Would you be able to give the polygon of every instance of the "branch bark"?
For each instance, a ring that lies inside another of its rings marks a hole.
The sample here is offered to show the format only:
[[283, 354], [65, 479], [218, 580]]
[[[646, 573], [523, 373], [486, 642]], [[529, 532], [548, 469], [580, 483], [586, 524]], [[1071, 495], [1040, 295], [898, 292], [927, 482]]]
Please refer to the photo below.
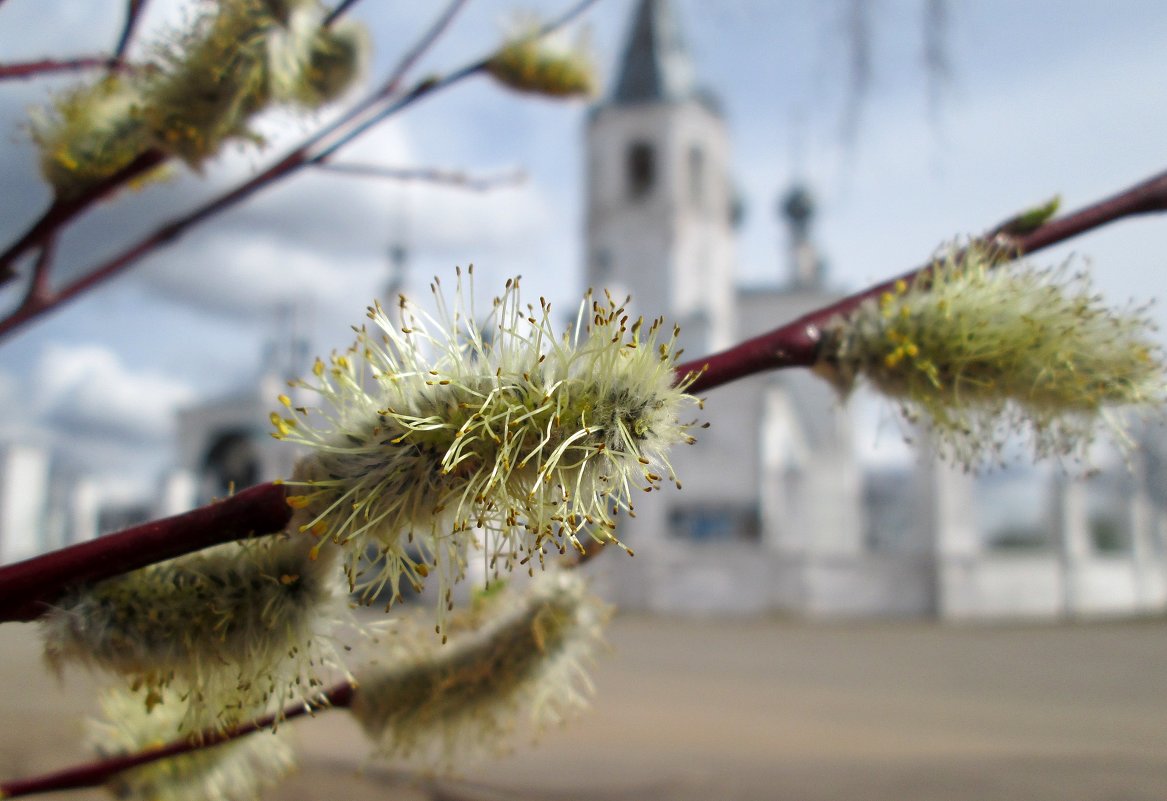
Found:
[[42, 59], [26, 62], [0, 64], [0, 80], [11, 79], [26, 79], [65, 72], [74, 72], [89, 69], [116, 69], [122, 65], [118, 60], [107, 56], [91, 56], [66, 59]]
[[[309, 708], [301, 704], [236, 727], [225, 732], [204, 732], [197, 736], [180, 740], [132, 754], [96, 760], [59, 771], [0, 784], [0, 799], [9, 799], [43, 793], [101, 786], [119, 773], [163, 759], [182, 755], [201, 749], [214, 747], [271, 727], [278, 721], [289, 720], [319, 711], [317, 707]], [[326, 709], [331, 707], [344, 708], [351, 704], [355, 689], [345, 681], [326, 690], [321, 697]]]
[[[893, 288], [897, 281], [911, 282], [929, 273], [929, 263], [803, 316], [778, 328], [715, 354], [678, 365], [676, 371], [679, 380], [688, 375], [700, 373], [689, 389], [693, 392], [701, 392], [759, 372], [794, 367], [810, 367], [815, 364], [822, 331], [835, 317], [848, 314], [869, 298], [876, 298]], [[1107, 198], [1045, 223], [1025, 234], [1016, 236], [992, 232], [983, 241], [1019, 255], [1035, 252], [1127, 217], [1167, 211], [1167, 172], [1163, 172]]]
[[284, 485], [269, 483], [255, 486], [226, 499], [181, 515], [151, 522], [0, 568], [0, 622], [37, 620], [70, 587], [116, 576], [138, 568], [218, 544], [283, 531], [293, 513], [287, 503]]

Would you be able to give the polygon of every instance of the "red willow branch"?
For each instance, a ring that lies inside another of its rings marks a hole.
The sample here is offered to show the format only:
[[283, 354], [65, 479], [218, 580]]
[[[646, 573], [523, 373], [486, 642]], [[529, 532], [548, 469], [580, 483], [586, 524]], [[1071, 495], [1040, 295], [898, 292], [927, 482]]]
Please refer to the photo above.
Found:
[[70, 587], [116, 576], [138, 568], [218, 544], [282, 531], [290, 520], [292, 510], [287, 504], [284, 485], [269, 483], [250, 488], [231, 497], [177, 516], [151, 522], [0, 568], [0, 622], [36, 620]]
[[[95, 286], [122, 272], [162, 246], [170, 244], [193, 227], [237, 205], [254, 194], [308, 166], [320, 163], [372, 127], [423, 98], [483, 71], [490, 60], [485, 58], [459, 69], [440, 79], [424, 79], [396, 100], [392, 100], [404, 75], [451, 22], [467, 0], [453, 0], [446, 11], [401, 62], [381, 89], [356, 105], [336, 121], [317, 132], [272, 165], [235, 188], [183, 216], [170, 220], [118, 254], [37, 302], [23, 304], [0, 322], [0, 339], [44, 313], [75, 298]], [[4, 279], [3, 269], [11, 270], [11, 255], [21, 253], [46, 233], [55, 230], [51, 210], [15, 245], [0, 256], [0, 284]], [[540, 30], [536, 35], [542, 35], [566, 24], [598, 0], [583, 0]]]
[[93, 56], [67, 59], [42, 59], [34, 61], [0, 64], [0, 80], [11, 79], [28, 79], [44, 75], [93, 69], [116, 69], [122, 65], [118, 60], [107, 56]]
[[14, 267], [16, 260], [60, 230], [74, 218], [123, 185], [146, 174], [163, 163], [167, 157], [163, 152], [151, 150], [140, 155], [124, 168], [94, 185], [79, 195], [69, 198], [56, 198], [31, 227], [0, 254], [0, 287], [17, 276]]
[[[865, 300], [878, 297], [893, 288], [897, 281], [911, 282], [929, 272], [930, 263], [866, 289], [768, 332], [713, 355], [683, 363], [676, 368], [678, 377], [701, 372], [689, 391], [701, 392], [759, 372], [794, 367], [810, 367], [815, 365], [823, 328], [834, 318], [852, 312]], [[1045, 223], [1024, 234], [1011, 235], [1000, 232], [1009, 228], [1009, 222], [996, 227], [984, 239], [1015, 255], [1031, 253], [1062, 242], [1078, 235], [1130, 216], [1167, 211], [1167, 171], [1072, 213]]]
[[[16, 277], [14, 262], [50, 234], [59, 230], [104, 197], [166, 161], [167, 155], [159, 151], [149, 151], [136, 158], [131, 164], [75, 197], [66, 199], [56, 198], [36, 222], [0, 254], [0, 286]], [[241, 185], [235, 192], [242, 192], [240, 200], [255, 190], [246, 191], [250, 184], [271, 182], [292, 170], [288, 164], [305, 161], [309, 150], [347, 125], [359, 119], [380, 102], [396, 93], [407, 71], [424, 53], [447, 27], [467, 0], [453, 0], [447, 9], [394, 69], [386, 80], [375, 92], [361, 100], [334, 122], [309, 137], [271, 168]], [[55, 295], [20, 306], [0, 323], [0, 336], [121, 270], [104, 271], [98, 268]], [[147, 239], [152, 240], [151, 249], [167, 241], [168, 237], [157, 235], [169, 226], [164, 226]]]
[[[0, 322], [0, 338], [124, 270], [152, 251], [176, 239], [190, 228], [236, 205], [267, 186], [298, 171], [311, 162], [314, 150], [322, 143], [333, 139], [348, 126], [356, 124], [385, 99], [395, 94], [406, 72], [447, 27], [467, 0], [453, 0], [447, 9], [394, 70], [387, 81], [373, 94], [359, 102], [337, 120], [309, 137], [268, 168], [230, 191], [187, 214], [169, 221], [116, 256], [54, 292], [35, 298], [31, 296]], [[77, 198], [66, 200], [56, 199], [36, 223], [0, 255], [0, 285], [16, 276], [13, 266], [16, 259], [113, 190], [161, 163], [167, 158], [162, 153], [148, 152], [124, 169]], [[398, 110], [452, 82], [425, 81], [392, 106]], [[350, 142], [354, 135], [342, 135], [342, 143]], [[361, 132], [369, 126], [360, 126]]]
[[285, 709], [278, 715], [274, 713], [223, 732], [204, 732], [197, 736], [176, 741], [136, 753], [96, 760], [59, 771], [0, 784], [0, 800], [43, 793], [93, 787], [103, 785], [120, 772], [145, 765], [161, 759], [177, 756], [201, 749], [214, 747], [271, 727], [278, 721], [294, 719], [326, 708], [346, 708], [352, 703], [354, 688], [346, 682], [335, 685], [324, 692], [321, 699], [327, 706], [310, 708], [302, 704]]

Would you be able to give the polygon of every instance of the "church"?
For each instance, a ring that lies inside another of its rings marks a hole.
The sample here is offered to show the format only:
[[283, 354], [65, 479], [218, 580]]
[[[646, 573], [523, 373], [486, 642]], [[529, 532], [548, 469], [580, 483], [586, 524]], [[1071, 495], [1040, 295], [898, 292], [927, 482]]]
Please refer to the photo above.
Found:
[[[709, 392], [705, 415], [712, 425], [692, 448], [680, 448], [673, 462], [685, 490], [656, 493], [636, 508], [636, 517], [623, 521], [620, 537], [639, 555], [631, 559], [614, 552], [597, 567], [607, 596], [623, 608], [696, 613], [788, 613], [806, 617], [903, 616], [954, 619], [1069, 617], [1161, 611], [1167, 606], [1163, 485], [1152, 486], [1149, 450], [1133, 472], [1091, 483], [1043, 473], [1036, 478], [1036, 516], [1024, 525], [987, 530], [982, 507], [1011, 477], [980, 479], [954, 470], [923, 452], [913, 469], [890, 471], [864, 466], [856, 456], [852, 418], [827, 384], [804, 372], [753, 377]], [[613, 84], [587, 117], [586, 134], [585, 284], [632, 297], [635, 312], [679, 321], [687, 354], [711, 353], [839, 298], [827, 283], [812, 235], [814, 203], [807, 187], [792, 187], [779, 205], [790, 239], [785, 280], [770, 287], [741, 288], [735, 281], [735, 209], [727, 129], [714, 94], [699, 86], [670, 0], [638, 0]]]

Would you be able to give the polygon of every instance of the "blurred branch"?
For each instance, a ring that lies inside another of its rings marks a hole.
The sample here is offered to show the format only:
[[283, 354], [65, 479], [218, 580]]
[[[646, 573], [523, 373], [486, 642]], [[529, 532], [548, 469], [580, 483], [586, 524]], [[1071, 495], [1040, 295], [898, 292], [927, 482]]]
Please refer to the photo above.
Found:
[[[336, 151], [380, 122], [421, 98], [434, 92], [460, 82], [480, 72], [484, 72], [495, 54], [493, 53], [443, 77], [432, 77], [422, 81], [398, 100], [373, 113], [319, 152], [314, 157], [316, 161], [324, 161], [333, 155]], [[529, 38], [535, 39], [554, 31], [568, 24], [599, 0], [582, 0], [556, 19], [533, 32]], [[404, 63], [408, 63], [412, 60], [407, 56]]]
[[114, 58], [116, 65], [124, 64], [125, 55], [142, 14], [149, 0], [127, 0], [125, 17], [120, 35], [114, 50]]
[[[122, 272], [159, 248], [175, 241], [191, 228], [234, 207], [263, 189], [300, 171], [305, 166], [322, 163], [340, 149], [374, 126], [425, 97], [464, 80], [483, 70], [491, 57], [474, 62], [442, 78], [425, 78], [398, 96], [399, 85], [410, 68], [448, 26], [467, 0], [453, 0], [445, 11], [391, 73], [387, 81], [376, 91], [356, 104], [336, 120], [310, 136], [266, 169], [229, 191], [182, 216], [173, 218], [108, 260], [92, 268], [45, 298], [23, 304], [0, 321], [0, 337], [8, 335], [26, 323], [82, 294], [93, 287]], [[162, 154], [146, 153], [127, 168], [76, 200], [66, 201], [56, 200], [35, 224], [0, 256], [0, 285], [15, 276], [13, 262], [46, 236], [89, 207], [97, 199], [136, 176], [166, 160]], [[556, 20], [543, 28], [535, 35], [542, 35], [565, 24], [594, 4], [597, 0], [582, 0]], [[147, 165], [138, 165], [151, 159], [156, 159]]]
[[325, 18], [322, 24], [325, 27], [329, 27], [338, 19], [350, 10], [360, 0], [342, 0]]
[[74, 585], [98, 581], [217, 544], [283, 531], [291, 516], [283, 485], [269, 483], [255, 486], [226, 499], [177, 516], [151, 522], [0, 568], [0, 622], [35, 620], [64, 592]]
[[[848, 314], [869, 298], [875, 298], [893, 289], [897, 281], [912, 282], [927, 275], [930, 269], [928, 264], [850, 296], [817, 311], [812, 312], [774, 330], [707, 357], [683, 363], [675, 369], [678, 377], [701, 372], [689, 391], [701, 392], [759, 372], [794, 367], [809, 367], [815, 365], [822, 329], [835, 317]], [[1005, 233], [1011, 220], [997, 227], [979, 240], [1016, 256], [1034, 252], [1124, 218], [1141, 214], [1167, 212], [1167, 171], [1070, 214], [1043, 223], [1020, 235]]]
[[313, 166], [326, 171], [362, 177], [384, 178], [399, 181], [417, 181], [454, 186], [474, 191], [488, 191], [499, 187], [521, 184], [527, 179], [524, 171], [518, 170], [493, 176], [474, 177], [460, 171], [448, 171], [429, 168], [394, 168], [375, 165], [351, 163], [318, 162]]
[[55, 772], [8, 782], [0, 783], [0, 800], [51, 792], [101, 786], [121, 772], [167, 758], [178, 756], [202, 749], [211, 748], [272, 727], [278, 721], [288, 720], [315, 713], [321, 709], [347, 707], [352, 703], [353, 687], [347, 682], [342, 682], [322, 692], [320, 698], [323, 707], [300, 704], [224, 731], [207, 731], [136, 753], [100, 759]]
[[33, 273], [28, 286], [25, 303], [39, 303], [50, 294], [49, 275], [55, 253], [55, 235], [49, 235], [43, 243], [33, 268]]
[[27, 79], [45, 75], [99, 68], [116, 69], [122, 66], [120, 60], [106, 56], [92, 56], [67, 59], [43, 59], [27, 62], [0, 64], [0, 80], [9, 79]]
[[[0, 287], [17, 276], [14, 265], [17, 259], [66, 225], [74, 218], [123, 185], [146, 174], [166, 161], [166, 155], [160, 151], [152, 150], [142, 154], [123, 169], [96, 184], [80, 195], [68, 199], [56, 198], [32, 225], [0, 254]], [[26, 308], [23, 304], [12, 316], [16, 315]]]

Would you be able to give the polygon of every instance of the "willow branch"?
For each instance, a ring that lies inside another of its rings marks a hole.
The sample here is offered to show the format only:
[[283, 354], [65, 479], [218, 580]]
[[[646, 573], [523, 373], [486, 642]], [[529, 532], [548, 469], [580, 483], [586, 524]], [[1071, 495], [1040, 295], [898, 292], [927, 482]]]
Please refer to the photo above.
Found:
[[29, 304], [40, 302], [50, 294], [49, 279], [55, 253], [56, 239], [54, 235], [50, 235], [41, 245], [40, 250], [33, 268], [33, 272], [28, 287], [24, 303]]
[[92, 56], [67, 59], [43, 59], [26, 62], [0, 64], [0, 80], [11, 79], [27, 79], [52, 74], [102, 68], [107, 69], [118, 69], [121, 65], [118, 60], [105, 56]]
[[125, 55], [144, 10], [149, 0], [127, 0], [123, 26], [114, 50], [114, 64], [121, 66], [125, 60]]
[[[0, 337], [81, 294], [96, 285], [120, 273], [154, 250], [175, 240], [190, 228], [236, 205], [262, 189], [298, 171], [310, 162], [316, 149], [359, 120], [371, 109], [396, 93], [407, 70], [436, 39], [466, 0], [454, 0], [447, 10], [394, 70], [387, 81], [377, 91], [356, 104], [338, 119], [310, 136], [269, 167], [228, 192], [185, 215], [171, 220], [106, 262], [95, 267], [50, 295], [33, 302], [26, 302], [0, 321]], [[165, 161], [165, 154], [152, 151], [141, 156], [130, 165], [76, 198], [64, 200], [58, 198], [26, 232], [0, 255], [0, 285], [16, 276], [14, 262], [48, 235], [58, 230], [107, 194]], [[410, 102], [394, 104], [398, 110], [432, 91], [415, 89], [407, 94]]]
[[[443, 77], [434, 77], [423, 81], [416, 86], [413, 91], [405, 95], [399, 100], [373, 112], [365, 119], [314, 156], [316, 161], [323, 162], [329, 158], [338, 150], [363, 133], [417, 100], [434, 92], [460, 82], [485, 71], [495, 54], [491, 54], [475, 62], [469, 64]], [[582, 0], [556, 19], [533, 32], [529, 38], [536, 39], [565, 26], [597, 2], [599, 0]]]
[[[929, 263], [801, 317], [778, 328], [713, 355], [681, 364], [675, 369], [678, 377], [701, 373], [691, 386], [691, 391], [700, 392], [764, 371], [794, 367], [809, 367], [815, 364], [823, 329], [836, 317], [850, 313], [866, 300], [892, 290], [898, 281], [910, 283], [927, 274], [931, 267]], [[1130, 187], [1112, 196], [1045, 223], [1027, 233], [1016, 235], [1001, 233], [1008, 225], [999, 226], [980, 240], [1018, 256], [1038, 251], [1127, 217], [1167, 211], [1167, 171]]]
[[0, 286], [16, 277], [14, 266], [16, 260], [61, 229], [79, 215], [123, 185], [144, 175], [162, 164], [167, 158], [163, 151], [151, 150], [140, 155], [125, 167], [90, 187], [79, 195], [68, 198], [56, 198], [35, 222], [17, 239], [0, 254]]
[[96, 760], [59, 771], [0, 784], [0, 800], [43, 793], [101, 786], [121, 772], [167, 758], [178, 756], [202, 749], [211, 748], [272, 727], [278, 721], [293, 719], [327, 708], [345, 708], [351, 704], [354, 691], [350, 683], [344, 682], [331, 687], [322, 694], [323, 707], [310, 707], [300, 704], [224, 731], [211, 731], [132, 754]]
[[[225, 209], [262, 187], [292, 172], [306, 162], [311, 149], [362, 117], [372, 107], [397, 92], [407, 70], [434, 42], [466, 0], [454, 0], [448, 9], [394, 69], [387, 80], [376, 91], [360, 101], [334, 122], [310, 136], [271, 167], [215, 201], [192, 213], [191, 226], [210, 215], [201, 212], [218, 203]], [[59, 230], [108, 195], [166, 161], [167, 155], [159, 151], [149, 151], [136, 158], [131, 164], [75, 197], [66, 199], [56, 198], [36, 222], [0, 254], [0, 286], [15, 277], [14, 263], [49, 234]], [[99, 267], [70, 284], [60, 292], [37, 303], [22, 305], [0, 323], [0, 336], [79, 294], [124, 268], [105, 270]], [[163, 226], [129, 251], [145, 244], [147, 248], [129, 263], [170, 239], [170, 229], [184, 230], [183, 220], [177, 219]]]
[[37, 620], [70, 587], [116, 576], [138, 568], [218, 544], [283, 531], [292, 516], [283, 485], [269, 483], [255, 486], [226, 499], [177, 516], [151, 522], [0, 568], [0, 622]]
[[[86, 272], [39, 302], [24, 304], [0, 321], [0, 338], [8, 335], [23, 325], [126, 270], [154, 251], [177, 240], [191, 228], [236, 206], [258, 192], [308, 166], [322, 163], [343, 147], [379, 123], [428, 96], [483, 71], [491, 56], [469, 64], [445, 77], [424, 79], [398, 97], [398, 88], [406, 73], [447, 27], [467, 0], [453, 0], [445, 12], [392, 72], [385, 84], [377, 91], [357, 104], [333, 123], [322, 128], [269, 167], [233, 189], [186, 214], [168, 221], [118, 254]], [[58, 203], [15, 245], [0, 256], [0, 284], [5, 280], [5, 269], [10, 276], [12, 257], [27, 250], [31, 244], [56, 228], [52, 225], [63, 212], [53, 213]], [[553, 22], [541, 29], [537, 35], [542, 35], [566, 24], [597, 1], [582, 0]], [[117, 184], [114, 177], [103, 183], [107, 191]], [[70, 210], [72, 217], [84, 207]]]
[[325, 27], [330, 27], [338, 19], [350, 10], [359, 0], [342, 0], [325, 18], [322, 24]]

